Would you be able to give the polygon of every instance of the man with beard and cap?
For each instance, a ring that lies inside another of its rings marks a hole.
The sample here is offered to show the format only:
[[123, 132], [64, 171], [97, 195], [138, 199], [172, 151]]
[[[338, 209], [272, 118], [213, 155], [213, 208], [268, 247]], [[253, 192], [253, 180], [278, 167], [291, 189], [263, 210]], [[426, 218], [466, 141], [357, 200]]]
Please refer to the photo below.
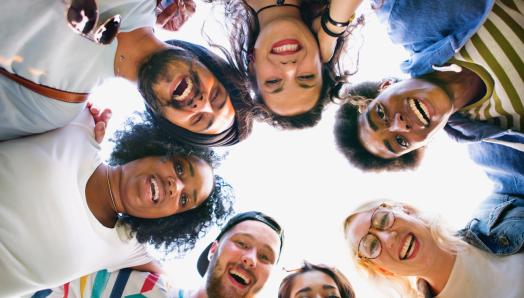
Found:
[[106, 269], [73, 281], [57, 288], [39, 291], [32, 297], [66, 297], [68, 292], [79, 296], [87, 296], [95, 293], [101, 297], [119, 297], [131, 295], [144, 295], [148, 297], [205, 298], [221, 298], [254, 297], [262, 288], [266, 282], [273, 267], [279, 261], [284, 239], [283, 230], [273, 218], [261, 212], [250, 211], [237, 214], [228, 221], [217, 237], [201, 254], [197, 263], [197, 270], [204, 279], [202, 286], [194, 292], [182, 289], [176, 289], [164, 280], [153, 273], [124, 269], [109, 273]]
[[87, 97], [91, 89], [109, 77], [121, 77], [137, 84], [141, 92], [146, 98], [146, 104], [156, 117], [172, 124], [179, 130], [171, 129], [169, 133], [178, 133], [182, 141], [203, 146], [220, 146], [234, 144], [247, 135], [252, 125], [243, 98], [247, 92], [236, 71], [223, 60], [206, 49], [189, 43], [180, 42], [175, 46], [160, 40], [154, 35], [156, 1], [146, 0], [72, 0], [69, 5], [59, 1], [8, 0], [4, 2], [0, 20], [2, 26], [0, 52], [0, 141], [31, 134], [39, 133], [67, 125], [85, 106]]

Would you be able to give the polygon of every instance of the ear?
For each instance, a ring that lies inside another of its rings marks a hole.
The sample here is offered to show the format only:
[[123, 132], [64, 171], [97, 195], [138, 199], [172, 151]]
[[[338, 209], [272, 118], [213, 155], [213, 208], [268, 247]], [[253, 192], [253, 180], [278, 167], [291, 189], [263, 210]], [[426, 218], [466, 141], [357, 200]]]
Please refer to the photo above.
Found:
[[393, 79], [386, 79], [382, 80], [379, 86], [379, 92], [382, 92], [395, 83], [395, 80]]
[[218, 248], [218, 241], [215, 240], [212, 244], [208, 253], [208, 260], [211, 260], [212, 257], [216, 252]]

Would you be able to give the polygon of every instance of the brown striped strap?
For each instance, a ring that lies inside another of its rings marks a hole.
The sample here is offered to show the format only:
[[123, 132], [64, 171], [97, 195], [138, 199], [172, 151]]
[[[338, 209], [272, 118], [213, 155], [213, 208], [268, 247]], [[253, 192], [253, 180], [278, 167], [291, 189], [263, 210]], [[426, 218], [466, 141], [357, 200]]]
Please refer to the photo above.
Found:
[[42, 85], [33, 82], [15, 74], [9, 72], [3, 68], [0, 67], [0, 73], [6, 77], [14, 81], [28, 89], [32, 90], [34, 92], [47, 97], [57, 100], [65, 102], [74, 103], [81, 103], [85, 101], [90, 93], [77, 93], [65, 91]]

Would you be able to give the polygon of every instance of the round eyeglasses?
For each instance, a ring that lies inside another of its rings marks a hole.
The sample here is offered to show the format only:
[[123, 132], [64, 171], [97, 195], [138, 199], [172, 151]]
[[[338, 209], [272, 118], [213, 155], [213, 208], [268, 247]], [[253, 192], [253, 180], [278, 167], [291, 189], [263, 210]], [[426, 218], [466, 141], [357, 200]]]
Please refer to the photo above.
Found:
[[392, 210], [387, 208], [386, 204], [382, 204], [378, 207], [372, 212], [370, 226], [366, 235], [359, 241], [357, 254], [360, 257], [368, 259], [372, 259], [377, 258], [380, 254], [382, 249], [380, 241], [376, 235], [372, 234], [369, 230], [372, 228], [383, 231], [390, 229], [393, 225], [395, 220], [395, 216]]
[[97, 43], [106, 45], [111, 43], [117, 35], [120, 29], [121, 17], [119, 14], [112, 16], [101, 24], [97, 25], [99, 16], [96, 0], [69, 0], [66, 11], [66, 17], [68, 25], [77, 33], [86, 38]]

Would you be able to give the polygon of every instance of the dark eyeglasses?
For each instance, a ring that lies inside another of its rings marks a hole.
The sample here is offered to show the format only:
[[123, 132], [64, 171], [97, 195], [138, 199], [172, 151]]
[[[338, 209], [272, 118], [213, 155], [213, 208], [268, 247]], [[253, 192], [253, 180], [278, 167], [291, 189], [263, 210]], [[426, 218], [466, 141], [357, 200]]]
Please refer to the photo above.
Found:
[[100, 44], [110, 44], [114, 39], [118, 33], [121, 21], [121, 16], [118, 14], [113, 16], [98, 26], [98, 21], [99, 15], [96, 0], [69, 0], [70, 2], [66, 11], [66, 18], [69, 26], [77, 33], [90, 40]]
[[383, 231], [390, 229], [393, 225], [395, 220], [395, 216], [392, 210], [387, 208], [387, 205], [382, 204], [374, 210], [371, 216], [370, 229], [369, 227], [368, 232], [365, 236], [360, 239], [358, 246], [358, 256], [368, 259], [372, 259], [377, 258], [380, 254], [382, 249], [380, 239], [379, 241], [378, 237], [371, 233], [369, 231], [372, 228]]

